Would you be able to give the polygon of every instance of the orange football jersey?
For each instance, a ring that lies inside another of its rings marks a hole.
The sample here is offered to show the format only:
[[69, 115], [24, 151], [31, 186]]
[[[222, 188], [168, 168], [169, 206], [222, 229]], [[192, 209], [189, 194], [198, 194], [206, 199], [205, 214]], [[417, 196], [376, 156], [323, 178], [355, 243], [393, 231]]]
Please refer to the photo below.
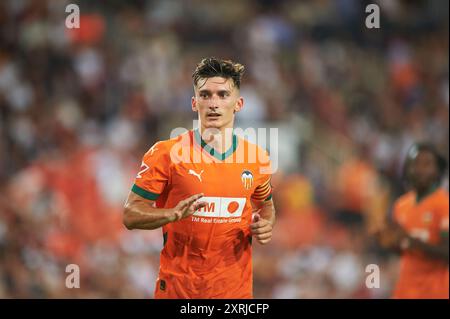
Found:
[[[412, 236], [430, 244], [437, 244], [440, 239], [441, 232], [448, 232], [449, 222], [449, 195], [444, 189], [439, 188], [417, 202], [415, 192], [410, 192], [404, 195], [397, 200], [394, 205], [394, 219]], [[446, 262], [431, 258], [420, 252], [407, 251], [403, 253], [401, 258], [399, 279], [396, 286], [393, 297], [398, 298], [449, 298], [449, 266]]]
[[145, 198], [156, 201], [156, 206], [160, 208], [174, 208], [178, 202], [198, 193], [204, 193], [204, 197], [199, 200], [207, 202], [207, 206], [200, 209], [189, 217], [163, 226], [164, 247], [160, 256], [160, 269], [155, 290], [155, 298], [252, 298], [251, 222], [253, 209], [251, 201], [257, 202], [271, 199], [272, 190], [270, 179], [271, 165], [267, 152], [258, 146], [233, 134], [233, 144], [228, 151], [222, 154], [217, 152], [203, 141], [198, 129], [183, 134], [173, 139], [157, 142], [144, 156], [141, 169], [136, 178], [132, 191]]

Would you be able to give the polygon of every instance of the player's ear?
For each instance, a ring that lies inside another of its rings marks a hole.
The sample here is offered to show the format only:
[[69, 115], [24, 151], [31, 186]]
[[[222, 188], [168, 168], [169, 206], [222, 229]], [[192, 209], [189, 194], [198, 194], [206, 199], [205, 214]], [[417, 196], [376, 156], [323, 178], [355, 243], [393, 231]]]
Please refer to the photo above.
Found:
[[237, 101], [236, 102], [234, 110], [234, 113], [238, 112], [242, 109], [244, 105], [244, 101], [243, 97], [239, 97]]
[[193, 111], [196, 112], [198, 111], [196, 103], [197, 102], [195, 97], [194, 95], [191, 99], [191, 106]]

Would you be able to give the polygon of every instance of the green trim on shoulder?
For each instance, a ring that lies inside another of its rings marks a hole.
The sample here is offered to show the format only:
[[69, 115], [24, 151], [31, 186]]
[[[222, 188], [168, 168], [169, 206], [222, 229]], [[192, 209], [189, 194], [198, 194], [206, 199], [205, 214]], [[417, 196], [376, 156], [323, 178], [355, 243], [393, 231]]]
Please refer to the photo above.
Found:
[[201, 148], [217, 159], [222, 161], [229, 157], [230, 156], [236, 151], [238, 143], [238, 139], [236, 135], [233, 133], [233, 137], [232, 146], [224, 153], [220, 153], [218, 152], [204, 141], [201, 136], [199, 129], [195, 129], [194, 132], [194, 138], [197, 144], [201, 146]]
[[153, 193], [146, 190], [134, 184], [131, 190], [138, 195], [146, 199], [151, 200], [156, 200], [159, 196], [160, 194]]
[[268, 201], [272, 199], [272, 194], [271, 194], [263, 201]]

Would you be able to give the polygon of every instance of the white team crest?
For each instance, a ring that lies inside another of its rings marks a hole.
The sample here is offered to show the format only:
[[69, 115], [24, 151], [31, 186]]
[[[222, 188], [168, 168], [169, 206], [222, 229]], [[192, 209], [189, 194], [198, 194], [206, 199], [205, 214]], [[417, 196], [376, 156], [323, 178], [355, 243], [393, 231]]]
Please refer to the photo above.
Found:
[[204, 171], [205, 170], [201, 170], [200, 173], [198, 173], [191, 169], [189, 169], [188, 174], [196, 176], [198, 178], [201, 183], [202, 181], [201, 175]]
[[245, 189], [248, 190], [252, 187], [253, 183], [253, 175], [250, 171], [246, 170], [244, 170], [241, 175], [241, 180]]

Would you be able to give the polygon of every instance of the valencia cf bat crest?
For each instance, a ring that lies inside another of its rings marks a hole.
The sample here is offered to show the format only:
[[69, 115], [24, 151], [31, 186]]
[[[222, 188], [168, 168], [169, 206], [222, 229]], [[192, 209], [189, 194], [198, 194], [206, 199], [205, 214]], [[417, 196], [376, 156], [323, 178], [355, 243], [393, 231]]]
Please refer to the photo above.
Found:
[[246, 170], [244, 170], [241, 175], [241, 180], [245, 189], [248, 190], [252, 187], [253, 183], [253, 175], [250, 171]]

